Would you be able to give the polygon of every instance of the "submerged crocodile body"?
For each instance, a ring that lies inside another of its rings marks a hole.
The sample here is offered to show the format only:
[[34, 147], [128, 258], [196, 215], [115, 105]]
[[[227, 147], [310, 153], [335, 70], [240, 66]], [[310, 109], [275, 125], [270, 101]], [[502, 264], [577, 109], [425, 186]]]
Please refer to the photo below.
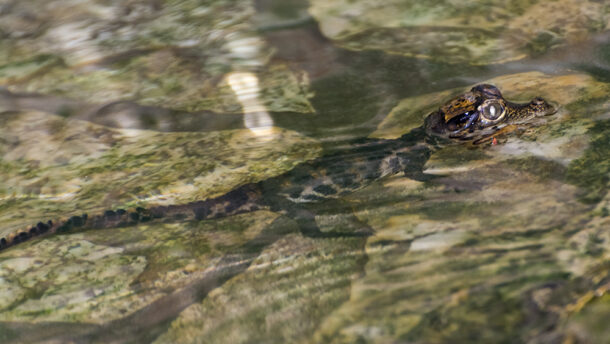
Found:
[[75, 229], [99, 229], [133, 225], [147, 221], [198, 220], [218, 218], [261, 209], [268, 209], [282, 213], [296, 220], [303, 234], [311, 237], [344, 236], [365, 236], [371, 234], [365, 230], [348, 233], [335, 233], [321, 232], [315, 222], [315, 217], [307, 208], [308, 204], [338, 198], [385, 176], [403, 172], [408, 178], [425, 179], [423, 168], [432, 151], [438, 147], [440, 142], [465, 141], [477, 144], [491, 139], [500, 134], [528, 124], [537, 117], [553, 114], [556, 108], [540, 97], [526, 104], [515, 104], [504, 99], [496, 87], [486, 84], [475, 86], [469, 91], [449, 101], [427, 117], [423, 126], [415, 129], [397, 139], [362, 139], [354, 142], [351, 151], [329, 155], [304, 163], [281, 175], [259, 182], [244, 185], [219, 197], [184, 204], [125, 210], [121, 209], [109, 210], [102, 214], [74, 216], [64, 220], [41, 222], [31, 227], [0, 239], [0, 251], [35, 237], [71, 231]]

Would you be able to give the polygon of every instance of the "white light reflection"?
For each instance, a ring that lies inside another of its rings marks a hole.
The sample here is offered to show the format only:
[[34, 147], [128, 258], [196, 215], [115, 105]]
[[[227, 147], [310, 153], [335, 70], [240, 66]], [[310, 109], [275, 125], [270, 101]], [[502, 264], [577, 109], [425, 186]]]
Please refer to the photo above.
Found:
[[276, 133], [273, 127], [274, 123], [266, 108], [259, 98], [260, 90], [258, 78], [255, 74], [248, 72], [234, 72], [227, 75], [226, 80], [235, 94], [239, 103], [241, 104], [244, 115], [244, 125], [254, 133], [258, 137], [266, 140], [270, 140], [274, 138]]

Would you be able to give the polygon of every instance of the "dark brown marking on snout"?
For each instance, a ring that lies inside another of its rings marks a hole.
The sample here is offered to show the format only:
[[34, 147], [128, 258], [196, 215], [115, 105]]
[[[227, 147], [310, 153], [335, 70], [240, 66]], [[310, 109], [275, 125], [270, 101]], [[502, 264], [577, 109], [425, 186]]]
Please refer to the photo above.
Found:
[[477, 98], [475, 93], [468, 92], [450, 101], [446, 105], [442, 106], [440, 110], [444, 117], [445, 122], [449, 122], [453, 118], [456, 116], [462, 115], [463, 113], [475, 110], [477, 103]]

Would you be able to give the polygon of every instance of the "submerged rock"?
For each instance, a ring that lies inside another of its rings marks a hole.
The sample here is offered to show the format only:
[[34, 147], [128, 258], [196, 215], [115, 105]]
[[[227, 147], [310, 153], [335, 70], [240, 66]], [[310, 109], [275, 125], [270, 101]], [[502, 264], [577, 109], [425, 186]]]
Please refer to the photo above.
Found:
[[264, 249], [245, 272], [229, 281], [211, 293], [200, 303], [196, 303], [184, 310], [171, 325], [167, 331], [156, 339], [155, 343], [199, 343], [203, 337], [207, 343], [249, 343], [253, 342], [280, 343], [306, 341], [317, 328], [326, 321], [325, 317], [341, 304], [349, 300], [351, 284], [354, 278], [360, 274], [365, 258], [363, 248], [364, 238], [350, 238], [320, 241], [295, 234], [289, 234]]
[[[357, 341], [379, 343], [401, 340], [407, 342], [501, 341], [544, 342], [545, 326], [557, 326], [555, 336], [566, 336], [566, 328], [558, 321], [561, 317], [575, 315], [567, 310], [582, 297], [606, 284], [608, 269], [603, 265], [609, 249], [599, 229], [604, 225], [597, 220], [594, 228], [583, 228], [582, 223], [589, 221], [592, 208], [578, 200], [578, 188], [553, 179], [539, 177], [534, 170], [517, 170], [509, 164], [492, 161], [437, 179], [431, 184], [407, 181], [399, 177], [392, 178], [350, 197], [356, 208], [362, 208], [357, 216], [376, 230], [376, 235], [368, 241], [366, 249], [368, 260], [364, 277], [353, 282], [350, 299], [326, 319], [314, 337], [314, 342], [352, 343]], [[565, 238], [579, 236], [589, 237], [596, 232], [595, 246], [589, 251], [578, 247]], [[552, 297], [539, 306], [532, 305], [546, 287]]]
[[606, 29], [609, 25], [608, 8], [603, 2], [574, 0], [506, 1], [437, 1], [429, 2], [396, 0], [380, 3], [361, 0], [343, 0], [335, 1], [313, 0], [309, 11], [319, 23], [322, 32], [342, 47], [354, 50], [378, 50], [408, 56], [428, 58], [450, 63], [473, 64], [501, 63], [543, 53], [555, 47], [585, 39], [589, 35]]
[[125, 254], [124, 249], [112, 247], [95, 245], [87, 241], [72, 236], [68, 237], [57, 237], [30, 247], [15, 250], [8, 254], [3, 254], [0, 260], [2, 279], [4, 287], [0, 298], [3, 302], [0, 312], [0, 320], [5, 321], [64, 321], [68, 319], [87, 322], [108, 320], [109, 308], [117, 315], [121, 315], [144, 300], [125, 300], [125, 294], [129, 293], [131, 283], [145, 269], [147, 262], [143, 256]]
[[[231, 265], [222, 259], [230, 253], [234, 262], [240, 259], [251, 259], [249, 252], [236, 253], [238, 249], [261, 233], [278, 215], [267, 212], [258, 212], [220, 220], [195, 223], [138, 225], [124, 228], [57, 236], [45, 240], [28, 243], [0, 254], [0, 284], [3, 288], [0, 292], [0, 321], [29, 321], [34, 323], [54, 321], [103, 324], [110, 321], [130, 316], [144, 307], [196, 282], [212, 272], [227, 269]], [[166, 310], [171, 318], [172, 310]]]
[[92, 1], [9, 1], [0, 13], [0, 34], [0, 82], [14, 92], [41, 93], [62, 96], [95, 104], [128, 100], [142, 104], [187, 111], [209, 110], [224, 113], [239, 113], [246, 111], [226, 81], [227, 74], [234, 71], [256, 73], [261, 88], [248, 91], [256, 93], [268, 111], [309, 113], [314, 112], [309, 101], [308, 80], [305, 74], [280, 65], [270, 66], [268, 61], [273, 52], [258, 34], [252, 20], [255, 5], [248, 1], [223, 0], [219, 1], [156, 1], [103, 2]]

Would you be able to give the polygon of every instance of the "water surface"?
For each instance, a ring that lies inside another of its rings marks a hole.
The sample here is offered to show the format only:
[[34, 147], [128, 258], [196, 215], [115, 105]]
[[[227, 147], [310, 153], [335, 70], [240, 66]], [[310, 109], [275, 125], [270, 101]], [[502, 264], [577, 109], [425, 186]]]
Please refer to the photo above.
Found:
[[394, 139], [421, 125], [425, 116], [456, 94], [482, 82], [498, 85], [507, 99], [525, 102], [538, 95], [560, 105], [558, 113], [535, 127], [501, 138], [497, 145], [447, 145], [434, 152], [424, 167], [425, 182], [393, 174], [335, 201], [312, 204], [310, 208], [322, 233], [371, 231], [371, 236], [304, 237], [295, 219], [269, 209], [214, 220], [156, 222], [102, 230], [85, 230], [33, 239], [0, 253], [0, 341], [10, 343], [36, 342], [353, 343], [605, 343], [610, 337], [605, 321], [610, 311], [610, 223], [608, 219], [610, 68], [609, 6], [600, 1], [478, 1], [399, 2], [270, 0], [248, 1], [214, 0], [209, 1], [133, 1], [125, 4], [93, 1], [4, 1], [0, 6], [0, 233], [3, 237], [37, 222], [114, 209], [180, 204], [222, 195], [244, 184], [278, 176], [301, 163], [324, 155], [353, 156], [362, 137]]

